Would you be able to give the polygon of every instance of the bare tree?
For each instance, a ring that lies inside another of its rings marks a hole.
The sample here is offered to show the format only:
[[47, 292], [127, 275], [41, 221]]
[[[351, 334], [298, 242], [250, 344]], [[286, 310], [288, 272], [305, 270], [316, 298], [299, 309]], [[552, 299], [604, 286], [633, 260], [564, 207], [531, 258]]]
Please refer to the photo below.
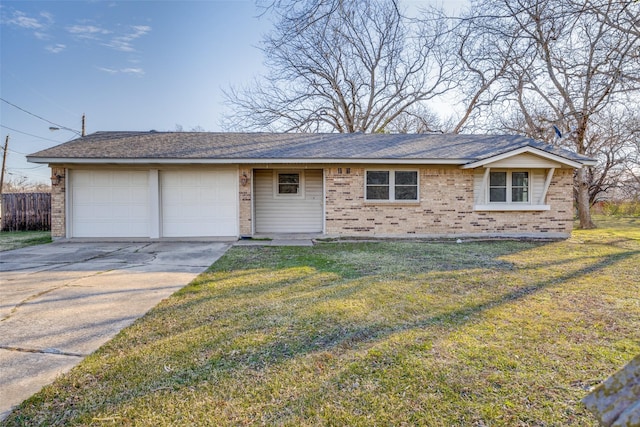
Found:
[[597, 166], [589, 169], [590, 177], [589, 202], [593, 204], [612, 195], [616, 198], [625, 193], [631, 177], [632, 166], [637, 150], [638, 137], [632, 128], [633, 118], [630, 111], [617, 111], [615, 115], [604, 116], [600, 114], [596, 123], [588, 131], [589, 144], [596, 153], [596, 157], [599, 161]]
[[[403, 16], [396, 1], [384, 0], [359, 1], [353, 0], [294, 0], [289, 2], [277, 1], [268, 4], [271, 13], [276, 13], [278, 17], [274, 30], [264, 41], [263, 50], [270, 73], [246, 88], [231, 88], [224, 94], [233, 112], [225, 118], [225, 127], [229, 129], [294, 131], [305, 132], [385, 132], [392, 128], [402, 128], [410, 117], [420, 117], [424, 102], [444, 93], [451, 88], [454, 68], [450, 56], [443, 49], [447, 32], [442, 29], [442, 20], [433, 20], [431, 26], [419, 26]], [[423, 119], [419, 124], [422, 129], [428, 129]]]
[[477, 9], [472, 9], [459, 18], [453, 17], [446, 18], [452, 22], [452, 36], [449, 40], [451, 44], [449, 49], [457, 63], [455, 80], [457, 84], [455, 90], [460, 115], [449, 118], [447, 131], [455, 134], [465, 131], [478, 131], [486, 128], [487, 121], [496, 105], [500, 103], [509, 93], [500, 82], [508, 77], [510, 65], [521, 54], [518, 50], [519, 40], [522, 30], [513, 25], [507, 27], [495, 26], [494, 17], [486, 15], [477, 15]]
[[622, 192], [628, 200], [633, 200], [640, 203], [640, 105], [636, 110], [631, 113], [632, 118], [624, 122], [626, 125], [628, 137], [628, 154], [624, 166], [625, 170], [623, 175], [622, 184]]
[[8, 178], [4, 183], [3, 189], [3, 193], [21, 193], [44, 192], [50, 192], [52, 187], [48, 184], [30, 181], [28, 177], [16, 174], [10, 174]]
[[[499, 83], [500, 89], [511, 93], [504, 104], [509, 109], [517, 108], [522, 132], [533, 137], [558, 142], [581, 154], [596, 157], [603, 155], [615, 156], [624, 152], [602, 144], [602, 135], [597, 126], [599, 119], [615, 114], [616, 109], [621, 108], [631, 93], [640, 93], [640, 65], [637, 60], [640, 47], [640, 34], [618, 28], [614, 23], [628, 20], [638, 23], [640, 4], [617, 0], [594, 0], [586, 2], [579, 0], [492, 0], [476, 4], [474, 14], [492, 22], [493, 31], [484, 33], [489, 37], [488, 43], [504, 43], [494, 37], [502, 32], [502, 37], [513, 37], [511, 49], [504, 54], [510, 55], [509, 66]], [[594, 228], [590, 213], [590, 202], [598, 183], [593, 181], [597, 174], [584, 167], [576, 172], [576, 199], [581, 228]], [[606, 163], [600, 170], [606, 175], [611, 169]], [[554, 139], [556, 132], [563, 136], [558, 140]], [[610, 164], [618, 164], [616, 159], [610, 158]], [[508, 29], [513, 35], [504, 34], [504, 29]], [[601, 173], [597, 179], [604, 179]]]

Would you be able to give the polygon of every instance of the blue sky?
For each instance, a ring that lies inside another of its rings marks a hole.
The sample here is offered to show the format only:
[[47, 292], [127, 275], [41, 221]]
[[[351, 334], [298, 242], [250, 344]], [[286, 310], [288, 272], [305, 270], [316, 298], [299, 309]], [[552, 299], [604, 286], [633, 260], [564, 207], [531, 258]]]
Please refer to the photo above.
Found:
[[[271, 27], [271, 23], [256, 6], [254, 0], [211, 0], [189, 1], [142, 0], [120, 1], [0, 1], [0, 98], [42, 118], [38, 118], [0, 100], [1, 143], [10, 134], [7, 164], [7, 178], [27, 177], [31, 182], [50, 182], [48, 166], [27, 163], [25, 155], [71, 140], [78, 135], [68, 130], [49, 131], [51, 123], [80, 131], [82, 113], [86, 114], [86, 130], [88, 134], [98, 131], [137, 130], [174, 131], [179, 124], [185, 130], [199, 127], [207, 131], [220, 131], [220, 121], [225, 110], [222, 89], [247, 84], [264, 73], [262, 55], [258, 47], [263, 36]], [[451, 10], [459, 9], [467, 0], [433, 0]], [[411, 8], [424, 5], [431, 0], [408, 0], [402, 3]]]
[[[80, 130], [82, 113], [86, 114], [86, 133], [102, 130], [175, 130], [177, 124], [188, 130], [198, 126], [208, 131], [220, 130], [220, 119], [224, 109], [222, 89], [247, 83], [262, 73], [262, 55], [258, 48], [262, 36], [270, 27], [269, 19], [258, 17], [260, 11], [252, 1], [7, 1], [0, 2], [1, 26], [0, 97], [21, 108], [64, 127]], [[67, 130], [49, 131], [50, 124], [4, 102], [0, 102], [0, 118], [2, 141], [10, 134], [7, 164], [8, 177], [25, 176], [33, 181], [48, 182], [49, 168], [25, 162], [25, 155], [72, 139], [77, 135]]]

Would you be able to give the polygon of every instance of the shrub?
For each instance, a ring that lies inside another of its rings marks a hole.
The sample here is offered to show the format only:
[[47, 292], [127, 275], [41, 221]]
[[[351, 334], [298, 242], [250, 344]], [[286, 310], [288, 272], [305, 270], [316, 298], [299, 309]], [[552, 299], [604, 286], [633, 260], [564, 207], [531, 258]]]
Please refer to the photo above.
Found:
[[602, 214], [609, 216], [623, 217], [624, 216], [640, 217], [640, 201], [627, 201], [621, 202], [613, 201], [603, 202], [601, 206]]

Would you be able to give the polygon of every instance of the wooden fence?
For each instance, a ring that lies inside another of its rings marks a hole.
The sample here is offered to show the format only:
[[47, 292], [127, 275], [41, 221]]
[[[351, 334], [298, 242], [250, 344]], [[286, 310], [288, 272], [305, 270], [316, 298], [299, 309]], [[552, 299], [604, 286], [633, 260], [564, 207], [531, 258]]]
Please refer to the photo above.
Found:
[[1, 231], [47, 231], [51, 229], [51, 193], [8, 193], [2, 195], [1, 222]]

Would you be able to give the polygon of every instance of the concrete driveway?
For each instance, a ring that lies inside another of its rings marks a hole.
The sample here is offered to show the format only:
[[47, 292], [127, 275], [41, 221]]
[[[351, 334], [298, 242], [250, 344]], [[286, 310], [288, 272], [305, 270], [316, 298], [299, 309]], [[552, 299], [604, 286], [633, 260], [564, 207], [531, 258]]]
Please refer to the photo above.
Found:
[[0, 420], [5, 418], [11, 409], [71, 368], [161, 301], [187, 284], [222, 255], [231, 244], [220, 242], [89, 243], [66, 242], [31, 247], [10, 251], [0, 252]]

